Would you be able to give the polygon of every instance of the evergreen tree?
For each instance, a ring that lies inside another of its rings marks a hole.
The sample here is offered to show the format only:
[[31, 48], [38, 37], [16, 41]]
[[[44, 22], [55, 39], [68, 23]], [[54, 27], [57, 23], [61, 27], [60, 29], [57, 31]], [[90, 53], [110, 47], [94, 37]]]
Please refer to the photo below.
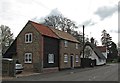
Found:
[[108, 34], [106, 30], [104, 30], [103, 29], [102, 33], [101, 37], [102, 36], [101, 40], [102, 44], [103, 45], [107, 47], [108, 53], [110, 51], [110, 47], [112, 42], [112, 38], [109, 33]]

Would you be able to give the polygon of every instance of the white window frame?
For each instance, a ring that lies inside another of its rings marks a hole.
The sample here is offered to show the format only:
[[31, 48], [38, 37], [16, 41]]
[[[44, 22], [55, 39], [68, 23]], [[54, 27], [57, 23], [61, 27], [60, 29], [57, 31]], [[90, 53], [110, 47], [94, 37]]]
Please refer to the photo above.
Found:
[[[25, 63], [32, 63], [32, 53], [25, 53], [24, 62]], [[25, 60], [28, 59], [28, 61]], [[30, 59], [31, 59], [31, 60], [30, 61]]]
[[64, 40], [64, 46], [67, 47], [68, 47], [68, 41], [66, 40]]
[[[32, 33], [26, 33], [25, 36], [25, 43], [32, 43]], [[28, 39], [27, 41], [27, 37], [28, 35]], [[31, 40], [30, 42], [30, 38], [31, 36]]]
[[48, 54], [48, 63], [54, 63], [54, 56], [55, 58], [54, 54]]
[[78, 49], [78, 45], [79, 46], [77, 42], [76, 44], [76, 49]]
[[75, 58], [76, 62], [77, 64], [79, 61], [79, 56], [77, 54]]

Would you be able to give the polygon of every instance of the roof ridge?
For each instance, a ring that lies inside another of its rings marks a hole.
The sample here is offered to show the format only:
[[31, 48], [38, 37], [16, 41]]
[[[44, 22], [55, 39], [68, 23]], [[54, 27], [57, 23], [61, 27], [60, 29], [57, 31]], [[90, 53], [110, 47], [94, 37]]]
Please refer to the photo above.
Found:
[[48, 27], [44, 25], [37, 22], [36, 22], [29, 20], [29, 22], [30, 22], [43, 26]]
[[58, 29], [52, 28], [63, 33], [69, 34], [70, 35], [76, 39], [73, 35], [67, 32], [63, 31], [62, 31]]

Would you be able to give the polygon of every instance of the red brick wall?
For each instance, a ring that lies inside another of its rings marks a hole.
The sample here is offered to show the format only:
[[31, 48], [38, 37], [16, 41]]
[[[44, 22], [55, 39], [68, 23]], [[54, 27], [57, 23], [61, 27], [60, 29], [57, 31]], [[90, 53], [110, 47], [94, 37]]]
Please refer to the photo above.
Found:
[[[71, 66], [70, 57], [72, 53], [74, 57], [74, 67], [80, 67], [80, 61], [81, 61], [79, 57], [79, 61], [77, 64], [76, 61], [75, 57], [77, 54], [80, 58], [80, 46], [77, 50], [76, 47], [76, 43], [75, 43], [68, 41], [68, 47], [64, 47], [64, 40], [61, 40], [60, 43], [60, 68], [62, 69], [66, 68], [70, 68]], [[66, 64], [64, 61], [64, 54], [67, 53], [68, 55], [68, 61]]]
[[[24, 68], [24, 70], [31, 71], [33, 71], [35, 69], [34, 66], [35, 64], [40, 65], [38, 67], [42, 66], [41, 65], [42, 57], [41, 59], [42, 52], [42, 48], [41, 50], [42, 46], [42, 42], [41, 44], [42, 40], [42, 37], [38, 31], [34, 28], [33, 27], [30, 23], [28, 23], [18, 36], [17, 39], [17, 57], [22, 64], [23, 64]], [[24, 62], [24, 56], [26, 52], [28, 52], [32, 53], [32, 63], [29, 64], [25, 63]], [[29, 32], [33, 34], [32, 43], [25, 43], [25, 34], [28, 33], [29, 33]]]

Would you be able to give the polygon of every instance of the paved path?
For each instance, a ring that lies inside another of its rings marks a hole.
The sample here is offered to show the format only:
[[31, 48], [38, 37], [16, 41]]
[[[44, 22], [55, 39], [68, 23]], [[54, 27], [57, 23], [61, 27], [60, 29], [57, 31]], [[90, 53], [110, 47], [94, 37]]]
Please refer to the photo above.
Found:
[[59, 72], [47, 74], [40, 74], [28, 76], [21, 77], [12, 79], [11, 81], [118, 81], [118, 64], [111, 64], [103, 66], [102, 66], [91, 68], [85, 68], [81, 69], [80, 67], [80, 69], [68, 70], [64, 70]]

